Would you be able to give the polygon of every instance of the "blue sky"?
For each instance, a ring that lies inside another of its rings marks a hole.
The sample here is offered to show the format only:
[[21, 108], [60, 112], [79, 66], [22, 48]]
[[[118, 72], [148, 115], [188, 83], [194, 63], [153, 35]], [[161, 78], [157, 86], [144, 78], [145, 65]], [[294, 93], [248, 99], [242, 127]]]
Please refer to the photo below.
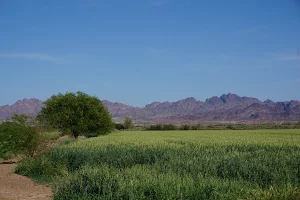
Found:
[[230, 92], [243, 96], [257, 97], [261, 100], [270, 99], [277, 101], [296, 99], [300, 101], [300, 3], [295, 0], [253, 0], [249, 1], [233, 0], [224, 1], [210, 0], [205, 1], [197, 0], [75, 0], [70, 1], [42, 0], [0, 0], [0, 105], [11, 104], [20, 99], [34, 97], [44, 100], [54, 94], [80, 90], [103, 99], [139, 106], [143, 106], [154, 101], [174, 101], [191, 96], [203, 101], [208, 97]]

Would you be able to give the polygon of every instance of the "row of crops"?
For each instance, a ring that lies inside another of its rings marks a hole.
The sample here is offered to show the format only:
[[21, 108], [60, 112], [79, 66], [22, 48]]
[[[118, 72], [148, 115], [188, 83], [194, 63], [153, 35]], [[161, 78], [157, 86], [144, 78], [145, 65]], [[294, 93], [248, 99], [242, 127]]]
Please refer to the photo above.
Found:
[[46, 180], [52, 183], [54, 191], [54, 199], [242, 199], [295, 199], [300, 198], [300, 190], [298, 189], [300, 181], [300, 130], [268, 130], [236, 131], [232, 130], [214, 131], [136, 131], [120, 132], [105, 136], [83, 140], [64, 145], [60, 145], [51, 151], [36, 158], [25, 161], [16, 169], [18, 173], [38, 179]]

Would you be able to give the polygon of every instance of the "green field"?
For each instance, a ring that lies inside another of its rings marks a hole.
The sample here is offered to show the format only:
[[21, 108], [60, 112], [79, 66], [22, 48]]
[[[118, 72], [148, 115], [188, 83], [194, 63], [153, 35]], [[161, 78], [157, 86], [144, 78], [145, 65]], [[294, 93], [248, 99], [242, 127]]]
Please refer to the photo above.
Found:
[[123, 131], [104, 136], [72, 142], [68, 144], [60, 145], [51, 151], [34, 159], [30, 159], [20, 164], [16, 170], [19, 173], [36, 179], [52, 181], [54, 193], [54, 199], [180, 199], [300, 199], [300, 138], [300, 129], [291, 130], [225, 130], [191, 131]]

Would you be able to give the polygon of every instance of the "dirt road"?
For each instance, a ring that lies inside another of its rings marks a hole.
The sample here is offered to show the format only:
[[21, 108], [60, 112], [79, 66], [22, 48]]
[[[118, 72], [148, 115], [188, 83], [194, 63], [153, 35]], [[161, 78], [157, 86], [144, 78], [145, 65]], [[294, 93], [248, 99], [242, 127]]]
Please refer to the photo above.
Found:
[[51, 198], [52, 193], [50, 188], [44, 185], [40, 185], [33, 182], [33, 181], [26, 177], [15, 174], [13, 171], [16, 165], [14, 164], [0, 164], [0, 200], [50, 200]]

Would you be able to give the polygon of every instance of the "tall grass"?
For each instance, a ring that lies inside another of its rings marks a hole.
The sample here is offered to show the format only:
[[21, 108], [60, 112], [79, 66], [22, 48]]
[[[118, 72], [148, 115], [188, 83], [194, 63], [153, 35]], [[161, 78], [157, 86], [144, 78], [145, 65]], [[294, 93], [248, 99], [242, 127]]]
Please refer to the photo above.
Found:
[[118, 132], [114, 134], [75, 142], [57, 147], [51, 151], [34, 159], [27, 160], [17, 167], [16, 172], [32, 177], [53, 177], [54, 199], [238, 199], [242, 198], [247, 199], [295, 199], [300, 198], [300, 192], [298, 188], [300, 183], [300, 130], [266, 130], [244, 131], [225, 130], [221, 131], [147, 131]]
[[52, 141], [56, 140], [61, 137], [61, 133], [57, 131], [54, 131], [50, 132], [42, 132], [40, 133], [42, 140], [47, 140]]

